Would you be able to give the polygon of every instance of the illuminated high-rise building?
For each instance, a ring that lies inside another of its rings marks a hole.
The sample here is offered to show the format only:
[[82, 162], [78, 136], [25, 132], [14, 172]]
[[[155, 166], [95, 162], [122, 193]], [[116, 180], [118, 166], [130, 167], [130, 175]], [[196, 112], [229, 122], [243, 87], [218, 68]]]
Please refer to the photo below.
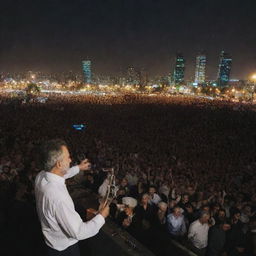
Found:
[[91, 61], [89, 60], [86, 60], [82, 61], [82, 66], [84, 77], [84, 82], [88, 84], [91, 84], [92, 82], [92, 78], [91, 65]]
[[176, 84], [180, 84], [184, 82], [185, 66], [185, 60], [182, 54], [177, 54], [176, 58], [174, 71], [173, 74], [173, 79], [172, 79], [175, 85]]
[[231, 70], [232, 60], [231, 56], [223, 51], [221, 51], [220, 58], [219, 66], [218, 69], [217, 82], [218, 86], [224, 86], [228, 85], [229, 80], [230, 78], [230, 74]]
[[205, 78], [206, 62], [206, 56], [204, 55], [198, 55], [196, 58], [196, 62], [195, 77], [195, 81], [193, 81], [197, 84], [203, 84], [205, 82]]

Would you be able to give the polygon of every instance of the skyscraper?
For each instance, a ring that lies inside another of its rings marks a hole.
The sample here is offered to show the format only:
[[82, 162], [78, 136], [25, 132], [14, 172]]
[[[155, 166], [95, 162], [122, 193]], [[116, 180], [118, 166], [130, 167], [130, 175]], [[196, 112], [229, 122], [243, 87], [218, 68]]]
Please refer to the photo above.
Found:
[[86, 61], [82, 61], [82, 67], [84, 75], [84, 79], [85, 83], [90, 84], [92, 83], [92, 78], [91, 65], [91, 61], [89, 60], [84, 60]]
[[172, 79], [175, 85], [176, 84], [182, 84], [180, 83], [184, 82], [185, 65], [185, 60], [182, 54], [178, 53], [176, 57], [175, 66], [173, 74], [173, 79]]
[[206, 56], [204, 55], [198, 55], [196, 58], [196, 62], [195, 79], [195, 83], [199, 84], [203, 84], [205, 82], [205, 78], [206, 62]]
[[228, 83], [230, 78], [230, 74], [231, 70], [232, 60], [231, 56], [223, 51], [221, 51], [220, 58], [219, 66], [218, 70], [217, 81], [218, 86], [224, 86], [228, 85]]

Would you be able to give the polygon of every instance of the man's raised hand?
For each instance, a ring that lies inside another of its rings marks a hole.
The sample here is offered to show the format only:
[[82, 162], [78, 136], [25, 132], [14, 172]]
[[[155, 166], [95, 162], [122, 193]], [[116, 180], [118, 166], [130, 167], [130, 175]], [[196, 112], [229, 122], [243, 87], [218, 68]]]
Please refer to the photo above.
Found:
[[81, 172], [82, 171], [86, 171], [91, 169], [91, 164], [88, 159], [83, 159], [85, 160], [82, 160], [80, 164], [78, 166]]

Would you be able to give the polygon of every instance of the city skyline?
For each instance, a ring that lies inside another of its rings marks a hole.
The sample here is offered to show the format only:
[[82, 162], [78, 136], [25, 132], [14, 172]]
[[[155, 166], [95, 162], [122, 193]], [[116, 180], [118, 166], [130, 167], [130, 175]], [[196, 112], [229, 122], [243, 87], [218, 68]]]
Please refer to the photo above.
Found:
[[48, 0], [42, 1], [36, 0], [18, 1], [3, 1], [0, 12], [1, 17], [0, 30], [0, 71], [13, 72], [31, 70], [40, 70], [44, 72], [58, 72], [70, 70], [80, 73], [82, 60], [89, 59], [94, 63], [93, 67], [98, 73], [115, 75], [130, 66], [141, 67], [148, 71], [149, 76], [168, 75], [173, 67], [172, 61], [177, 52], [182, 52], [186, 59], [186, 66], [185, 79], [191, 79], [195, 72], [195, 58], [198, 52], [204, 52], [207, 57], [206, 79], [216, 79], [216, 72], [219, 62], [219, 53], [222, 49], [232, 54], [233, 61], [232, 72], [232, 78], [247, 79], [248, 75], [256, 71], [256, 51], [254, 27], [256, 20], [254, 13], [256, 3], [250, 0], [240, 1], [181, 0], [167, 1], [142, 0], [138, 1], [132, 0], [126, 1], [108, 0], [82, 1], [76, 0], [72, 1]]

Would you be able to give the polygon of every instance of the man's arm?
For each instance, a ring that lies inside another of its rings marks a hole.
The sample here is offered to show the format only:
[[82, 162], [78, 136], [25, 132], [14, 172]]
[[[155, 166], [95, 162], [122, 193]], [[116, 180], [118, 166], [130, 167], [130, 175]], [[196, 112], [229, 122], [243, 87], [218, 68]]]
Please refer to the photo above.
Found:
[[75, 166], [69, 169], [65, 175], [63, 176], [65, 180], [66, 179], [70, 178], [78, 174], [80, 170], [78, 165], [76, 166]]
[[189, 240], [193, 240], [193, 238], [195, 235], [194, 228], [194, 224], [192, 223], [189, 228], [188, 234], [188, 238]]
[[91, 165], [88, 159], [82, 160], [80, 164], [73, 167], [69, 169], [65, 175], [63, 176], [65, 180], [66, 179], [70, 178], [78, 174], [80, 170], [81, 171], [85, 171], [90, 170], [91, 166]]
[[60, 201], [56, 206], [55, 213], [56, 219], [58, 223], [69, 237], [79, 240], [82, 240], [93, 236], [97, 234], [102, 226], [104, 225], [105, 221], [104, 217], [102, 216], [105, 214], [100, 214], [96, 215], [93, 219], [87, 222], [83, 222], [79, 215], [73, 208], [68, 206], [65, 202]]

